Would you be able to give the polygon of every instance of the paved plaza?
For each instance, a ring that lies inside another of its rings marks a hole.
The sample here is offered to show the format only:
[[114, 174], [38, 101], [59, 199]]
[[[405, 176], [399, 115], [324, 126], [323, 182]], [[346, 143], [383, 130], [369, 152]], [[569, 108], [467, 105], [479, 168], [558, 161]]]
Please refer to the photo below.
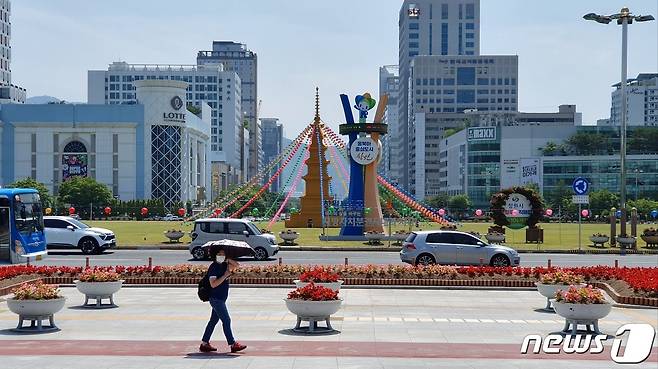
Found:
[[[520, 355], [520, 348], [524, 337], [530, 333], [545, 336], [562, 328], [564, 322], [555, 314], [542, 311], [545, 301], [536, 291], [470, 290], [352, 289], [342, 288], [343, 308], [331, 319], [337, 334], [318, 336], [305, 336], [291, 333], [296, 317], [287, 311], [283, 300], [290, 289], [272, 288], [232, 288], [229, 301], [235, 336], [250, 347], [242, 354], [227, 354], [220, 327], [216, 329], [213, 342], [220, 349], [218, 354], [201, 354], [197, 352], [200, 337], [210, 312], [208, 305], [199, 301], [194, 288], [124, 288], [114, 297], [119, 308], [92, 310], [79, 308], [85, 298], [75, 289], [66, 287], [61, 289], [67, 298], [66, 307], [55, 316], [60, 332], [37, 335], [18, 335], [9, 331], [17, 324], [17, 316], [7, 310], [6, 302], [0, 302], [0, 354], [3, 368], [170, 368], [358, 368], [608, 368], [619, 365], [610, 360], [609, 350], [612, 340], [606, 341], [607, 350], [600, 354]], [[614, 307], [610, 315], [601, 322], [601, 330], [611, 336], [623, 323], [646, 323], [658, 327], [658, 312], [654, 309], [629, 309]], [[644, 364], [624, 367], [655, 368], [658, 364], [658, 350], [654, 347], [651, 358]]]

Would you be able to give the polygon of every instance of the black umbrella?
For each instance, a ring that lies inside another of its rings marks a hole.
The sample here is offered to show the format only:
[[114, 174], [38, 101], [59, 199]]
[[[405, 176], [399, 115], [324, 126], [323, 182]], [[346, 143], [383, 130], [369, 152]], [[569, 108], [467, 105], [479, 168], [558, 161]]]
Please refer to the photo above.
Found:
[[247, 243], [242, 241], [228, 240], [220, 240], [218, 241], [210, 241], [203, 245], [204, 248], [209, 248], [209, 254], [215, 254], [222, 250], [224, 251], [224, 255], [229, 258], [234, 259], [245, 256], [254, 256], [254, 251]]

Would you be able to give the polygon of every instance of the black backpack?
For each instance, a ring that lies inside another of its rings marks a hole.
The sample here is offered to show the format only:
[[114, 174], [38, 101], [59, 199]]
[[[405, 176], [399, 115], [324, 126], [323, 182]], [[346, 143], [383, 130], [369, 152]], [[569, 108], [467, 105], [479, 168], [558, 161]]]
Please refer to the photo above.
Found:
[[210, 284], [208, 274], [206, 273], [198, 283], [198, 289], [197, 293], [200, 300], [204, 302], [210, 301], [209, 300], [211, 293], [212, 288]]

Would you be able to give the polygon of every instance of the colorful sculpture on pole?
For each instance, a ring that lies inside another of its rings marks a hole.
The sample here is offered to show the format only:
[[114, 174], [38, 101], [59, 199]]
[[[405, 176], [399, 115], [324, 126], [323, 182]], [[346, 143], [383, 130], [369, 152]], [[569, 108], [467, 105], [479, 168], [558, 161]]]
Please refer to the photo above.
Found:
[[381, 158], [381, 144], [378, 137], [387, 133], [387, 125], [380, 122], [383, 118], [388, 96], [384, 94], [380, 99], [373, 123], [367, 123], [368, 111], [375, 107], [376, 102], [369, 93], [356, 96], [354, 106], [359, 112], [359, 123], [355, 123], [348, 96], [344, 94], [340, 96], [347, 124], [340, 125], [340, 133], [349, 137], [350, 181], [348, 198], [343, 203], [343, 221], [340, 236], [362, 236], [365, 231], [384, 233], [383, 216], [379, 198], [379, 192], [377, 184], [377, 166]]

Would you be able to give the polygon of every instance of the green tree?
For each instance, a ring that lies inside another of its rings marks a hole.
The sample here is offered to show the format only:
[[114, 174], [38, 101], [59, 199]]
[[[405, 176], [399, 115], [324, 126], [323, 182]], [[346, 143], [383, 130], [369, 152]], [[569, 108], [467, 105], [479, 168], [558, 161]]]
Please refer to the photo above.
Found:
[[450, 197], [447, 193], [443, 192], [441, 192], [436, 196], [428, 200], [428, 205], [434, 208], [445, 208], [447, 207], [449, 203]]
[[570, 151], [577, 155], [588, 155], [607, 154], [611, 147], [610, 137], [604, 134], [581, 131], [570, 137], [566, 142], [570, 148]]
[[589, 196], [590, 198], [590, 208], [595, 212], [600, 214], [604, 216], [608, 215], [611, 208], [614, 207], [619, 207], [619, 196], [606, 189], [600, 189], [602, 190], [592, 191]]
[[471, 201], [467, 194], [463, 194], [459, 195], [451, 196], [448, 202], [448, 205], [451, 211], [461, 215], [468, 211], [471, 205]]
[[652, 127], [638, 127], [633, 130], [629, 139], [629, 143], [628, 147], [630, 153], [641, 154], [655, 154], [658, 150], [658, 128]]
[[100, 206], [104, 206], [110, 204], [113, 197], [111, 192], [106, 185], [98, 182], [92, 178], [88, 177], [74, 177], [60, 184], [58, 196], [61, 203], [67, 203], [79, 207], [87, 207], [91, 205]]
[[39, 182], [32, 178], [28, 177], [14, 182], [5, 187], [10, 188], [30, 188], [35, 189], [38, 191], [41, 198], [43, 207], [49, 207], [53, 205], [53, 200], [51, 196], [47, 187], [43, 183]]
[[650, 218], [649, 213], [653, 210], [658, 210], [658, 202], [650, 199], [644, 198], [628, 201], [628, 209], [634, 207], [638, 210], [638, 215], [642, 218]]

